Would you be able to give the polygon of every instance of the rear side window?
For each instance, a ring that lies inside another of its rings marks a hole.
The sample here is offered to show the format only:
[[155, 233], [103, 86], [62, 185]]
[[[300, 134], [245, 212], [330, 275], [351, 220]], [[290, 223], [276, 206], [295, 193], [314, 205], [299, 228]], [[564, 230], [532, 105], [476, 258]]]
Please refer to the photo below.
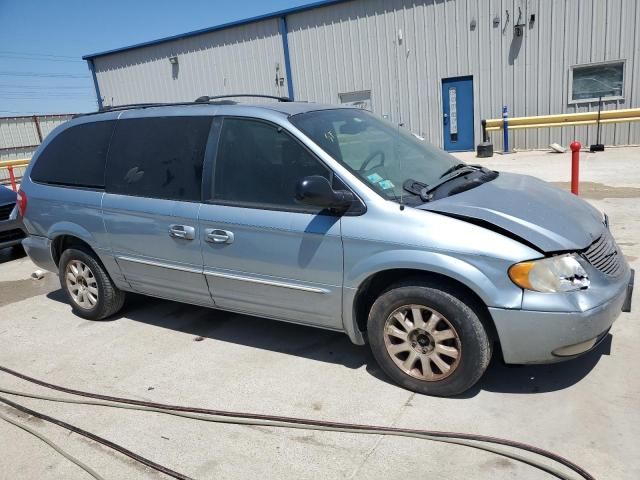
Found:
[[53, 139], [39, 156], [30, 175], [34, 182], [90, 188], [104, 188], [105, 164], [109, 143], [116, 121], [98, 121], [100, 122], [86, 123], [71, 127], [62, 132]]
[[189, 117], [162, 117], [119, 120], [110, 147], [106, 179], [107, 191], [111, 193], [158, 198], [193, 201], [201, 201], [202, 166], [212, 117]]

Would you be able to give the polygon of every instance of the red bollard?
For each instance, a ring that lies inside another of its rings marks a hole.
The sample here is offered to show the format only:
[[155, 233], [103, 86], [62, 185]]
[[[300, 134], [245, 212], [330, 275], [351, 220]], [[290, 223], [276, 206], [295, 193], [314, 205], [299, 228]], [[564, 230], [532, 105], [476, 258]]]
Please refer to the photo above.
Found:
[[11, 166], [8, 166], [8, 170], [10, 179], [11, 187], [14, 190], [12, 191], [17, 191], [17, 188], [16, 181], [13, 169], [13, 166], [9, 165]]
[[575, 141], [570, 144], [570, 148], [572, 152], [572, 157], [571, 180], [571, 192], [576, 195], [579, 195], [579, 153], [582, 146], [579, 141]]

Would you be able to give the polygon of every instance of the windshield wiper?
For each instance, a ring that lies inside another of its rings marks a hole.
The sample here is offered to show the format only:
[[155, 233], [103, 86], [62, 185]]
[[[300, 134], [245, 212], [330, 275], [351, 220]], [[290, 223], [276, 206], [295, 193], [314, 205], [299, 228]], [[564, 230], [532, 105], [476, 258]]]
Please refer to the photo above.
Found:
[[455, 171], [465, 167], [467, 165], [463, 163], [459, 163], [451, 167], [444, 172], [443, 172], [439, 178], [442, 178], [451, 173]]
[[417, 181], [413, 179], [407, 179], [403, 184], [403, 189], [408, 192], [420, 197], [421, 200], [425, 202], [430, 201], [432, 196], [428, 194], [429, 185], [422, 182]]
[[473, 166], [467, 165], [463, 165], [463, 166], [452, 171], [448, 175], [442, 176], [440, 180], [434, 184], [429, 186], [424, 193], [427, 195], [434, 191], [442, 185], [454, 179], [467, 174], [482, 170], [482, 167]]

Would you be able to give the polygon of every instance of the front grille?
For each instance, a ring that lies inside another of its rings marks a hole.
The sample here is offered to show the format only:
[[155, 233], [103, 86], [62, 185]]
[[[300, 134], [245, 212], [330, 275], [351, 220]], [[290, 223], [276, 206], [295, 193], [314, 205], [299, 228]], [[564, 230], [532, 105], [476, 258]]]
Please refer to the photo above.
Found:
[[9, 203], [11, 204], [0, 205], [0, 221], [6, 220], [9, 218], [10, 214], [13, 209], [15, 205], [15, 203]]
[[584, 253], [585, 258], [598, 270], [607, 275], [611, 276], [615, 276], [621, 273], [622, 269], [622, 254], [610, 233], [607, 230], [603, 235], [590, 245]]
[[0, 232], [0, 244], [24, 238], [25, 236], [24, 232], [20, 228], [11, 230]]

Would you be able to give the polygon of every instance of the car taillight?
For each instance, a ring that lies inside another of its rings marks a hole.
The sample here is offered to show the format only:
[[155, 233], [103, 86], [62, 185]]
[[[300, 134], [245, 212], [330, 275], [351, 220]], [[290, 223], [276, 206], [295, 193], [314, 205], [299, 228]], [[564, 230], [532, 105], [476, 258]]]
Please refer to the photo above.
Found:
[[23, 217], [26, 211], [27, 203], [27, 197], [23, 190], [19, 190], [17, 193], [16, 203], [18, 210], [20, 216]]

